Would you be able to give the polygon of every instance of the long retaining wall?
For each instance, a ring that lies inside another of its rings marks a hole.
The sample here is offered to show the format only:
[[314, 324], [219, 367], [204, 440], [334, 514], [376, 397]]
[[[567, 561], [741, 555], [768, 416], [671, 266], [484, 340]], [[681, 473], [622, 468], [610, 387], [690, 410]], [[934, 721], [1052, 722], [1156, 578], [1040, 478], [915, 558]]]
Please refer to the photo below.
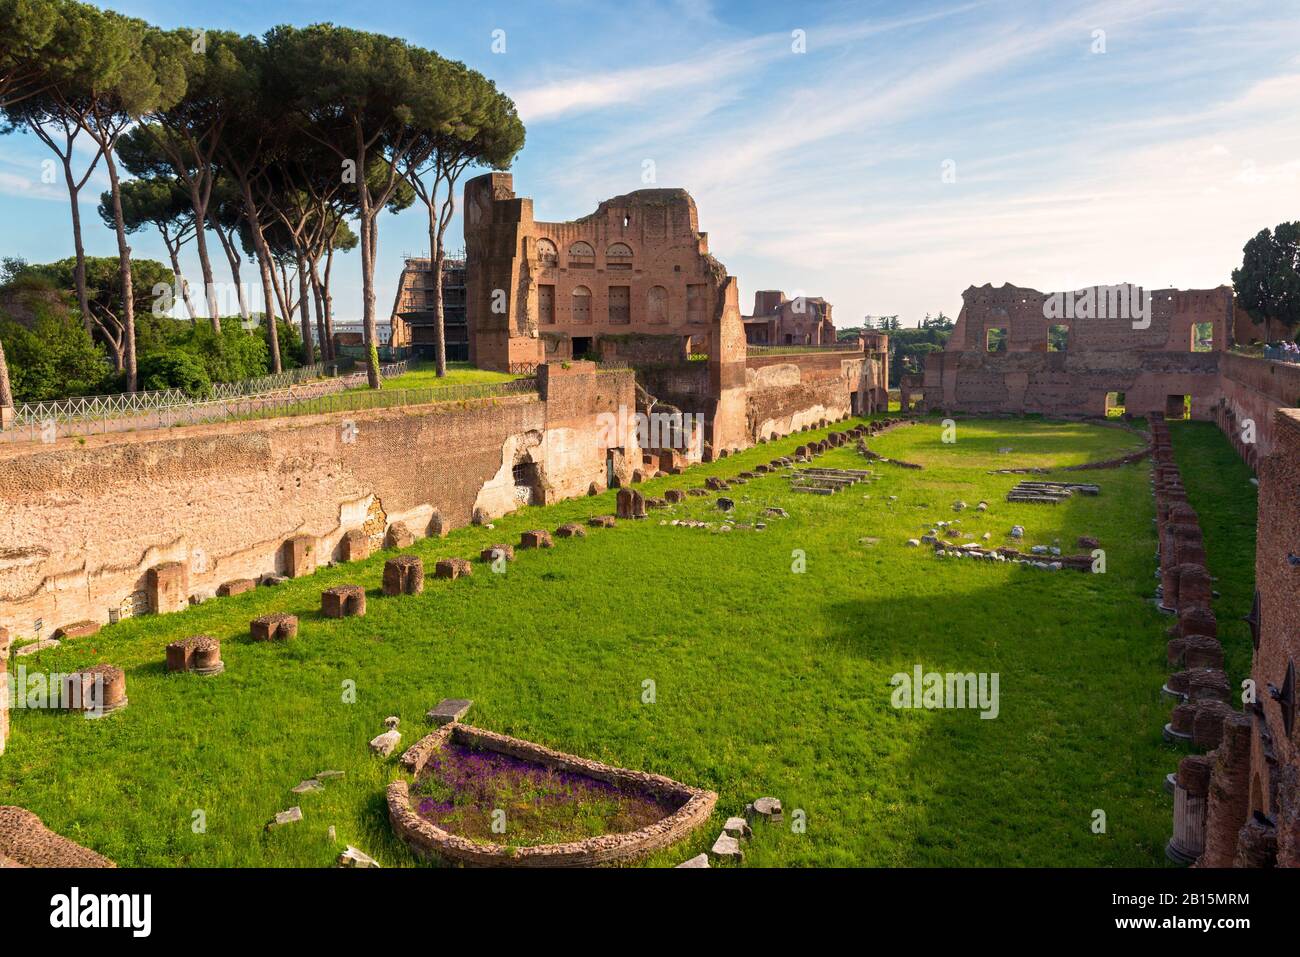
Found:
[[266, 576], [304, 574], [319, 564], [347, 557], [358, 544], [344, 537], [360, 529], [366, 549], [380, 546], [390, 534], [422, 536], [507, 513], [526, 500], [549, 502], [607, 487], [607, 455], [613, 454], [616, 476], [627, 482], [640, 455], [634, 428], [625, 437], [607, 434], [620, 406], [635, 407], [632, 373], [596, 371], [590, 362], [542, 368], [538, 395], [317, 416], [221, 424], [0, 448], [0, 623], [14, 638], [35, 636], [39, 619], [43, 637], [71, 623], [108, 621], [149, 611], [169, 611], [213, 594], [225, 583]]

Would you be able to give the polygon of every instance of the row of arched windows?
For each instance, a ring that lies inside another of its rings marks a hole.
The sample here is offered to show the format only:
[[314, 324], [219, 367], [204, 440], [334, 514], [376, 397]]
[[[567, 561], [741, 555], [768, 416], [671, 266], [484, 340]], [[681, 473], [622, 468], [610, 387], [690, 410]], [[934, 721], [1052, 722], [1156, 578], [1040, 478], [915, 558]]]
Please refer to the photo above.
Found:
[[[568, 264], [570, 268], [590, 268], [595, 266], [595, 251], [591, 244], [584, 241], [577, 241], [568, 248]], [[615, 270], [632, 268], [633, 252], [628, 245], [620, 242], [611, 244], [605, 252], [606, 268]], [[551, 240], [543, 238], [537, 241], [538, 258], [544, 266], [558, 265], [559, 259], [558, 249]]]
[[[662, 286], [653, 286], [647, 291], [646, 310], [646, 321], [655, 325], [669, 322], [668, 307], [668, 290]], [[629, 287], [610, 286], [608, 301], [609, 312], [608, 321], [612, 324], [625, 324], [630, 321]], [[588, 287], [580, 285], [573, 288], [571, 296], [571, 321], [576, 324], [590, 324], [592, 320], [592, 293]], [[539, 298], [540, 322], [545, 325], [555, 323], [552, 287], [545, 285]]]

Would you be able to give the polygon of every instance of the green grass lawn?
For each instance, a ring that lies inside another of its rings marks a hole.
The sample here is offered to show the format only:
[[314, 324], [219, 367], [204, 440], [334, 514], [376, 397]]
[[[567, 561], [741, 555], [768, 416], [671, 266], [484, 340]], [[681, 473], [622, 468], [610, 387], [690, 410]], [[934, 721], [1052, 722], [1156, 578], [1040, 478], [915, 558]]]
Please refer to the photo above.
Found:
[[1212, 422], [1171, 422], [1169, 426], [1177, 463], [1184, 480], [1190, 505], [1197, 511], [1214, 588], [1219, 594], [1214, 600], [1218, 634], [1225, 653], [1225, 670], [1235, 695], [1239, 692], [1242, 680], [1249, 677], [1252, 661], [1250, 630], [1243, 618], [1249, 614], [1253, 603], [1257, 505], [1257, 490], [1248, 467]]
[[[992, 468], [1066, 465], [1116, 456], [1139, 443], [1119, 428], [1025, 420], [960, 421], [954, 444], [943, 444], [937, 421], [902, 428], [872, 441], [885, 456], [924, 463], [923, 472], [876, 464], [877, 480], [828, 497], [793, 495], [779, 474], [734, 489], [737, 522], [752, 523], [766, 504], [786, 508], [789, 519], [766, 518], [767, 529], [717, 533], [660, 524], [676, 517], [719, 519], [712, 495], [519, 557], [503, 576], [476, 562], [471, 580], [429, 580], [422, 597], [385, 598], [378, 590], [385, 555], [169, 616], [123, 621], [88, 639], [23, 660], [27, 667], [66, 671], [100, 661], [126, 668], [130, 708], [98, 722], [46, 711], [15, 711], [10, 749], [0, 761], [1, 800], [33, 809], [51, 827], [126, 865], [326, 866], [350, 842], [391, 866], [416, 863], [388, 830], [383, 790], [398, 768], [366, 750], [388, 714], [401, 716], [404, 748], [424, 733], [423, 713], [445, 696], [473, 698], [470, 723], [620, 766], [659, 773], [720, 792], [714, 823], [646, 863], [670, 866], [709, 847], [725, 818], [763, 794], [782, 798], [787, 826], [760, 830], [745, 851], [748, 865], [1161, 865], [1172, 811], [1160, 783], [1179, 755], [1162, 742], [1165, 618], [1152, 605], [1155, 540], [1147, 464], [1057, 476], [1100, 483], [1103, 494], [1054, 506], [1005, 503], [1019, 476], [986, 474]], [[966, 531], [1006, 544], [1012, 523], [1026, 526], [1025, 546], [1096, 535], [1106, 552], [1107, 573], [1040, 572], [1009, 565], [946, 560], [904, 544], [937, 521], [955, 518]], [[895, 710], [889, 677], [919, 664], [927, 671], [999, 673], [1000, 714], [984, 721], [975, 710]], [[613, 492], [520, 513], [413, 547], [427, 562], [518, 539], [520, 531], [614, 511]], [[197, 632], [220, 637], [227, 671], [218, 677], [167, 676], [161, 663], [167, 642]], [[1202, 473], [1219, 465], [1192, 455], [1184, 466], [1221, 589], [1234, 603], [1251, 576], [1251, 566], [1217, 559], [1222, 538], [1200, 499]], [[802, 434], [644, 485], [649, 495], [740, 472], [809, 440]], [[344, 582], [369, 589], [367, 617], [334, 621], [319, 617], [319, 591]], [[247, 621], [273, 610], [300, 615], [300, 635], [292, 644], [254, 644], [247, 637]], [[319, 793], [294, 796], [288, 789], [325, 768], [347, 772]], [[818, 466], [871, 467], [849, 446], [821, 456]], [[267, 834], [261, 825], [296, 803], [305, 820]], [[1213, 450], [1218, 433], [1178, 429], [1180, 456], [1185, 435]], [[1105, 834], [1090, 828], [1097, 808], [1106, 813]], [[788, 827], [804, 812], [805, 832]]]
[[[426, 388], [445, 385], [460, 385], [494, 383], [520, 378], [516, 375], [475, 368], [469, 362], [448, 362], [447, 376], [441, 378], [437, 376], [433, 362], [416, 362], [412, 361], [408, 372], [384, 381], [384, 389], [403, 389]], [[361, 386], [361, 390], [369, 387]]]

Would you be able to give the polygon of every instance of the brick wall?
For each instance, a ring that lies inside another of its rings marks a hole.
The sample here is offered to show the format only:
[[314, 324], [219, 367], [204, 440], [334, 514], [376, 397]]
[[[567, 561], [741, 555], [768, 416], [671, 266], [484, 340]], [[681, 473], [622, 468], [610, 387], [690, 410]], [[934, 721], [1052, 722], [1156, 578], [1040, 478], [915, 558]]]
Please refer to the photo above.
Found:
[[488, 518], [519, 506], [512, 469], [520, 462], [534, 462], [547, 501], [606, 485], [606, 441], [639, 462], [635, 436], [606, 435], [600, 414], [635, 405], [631, 373], [597, 373], [586, 363], [562, 376], [540, 377], [541, 397], [520, 396], [460, 406], [426, 406], [90, 437], [83, 444], [67, 439], [50, 446], [5, 446], [0, 455], [0, 623], [15, 636], [31, 634], [33, 619], [44, 618], [46, 635], [61, 625], [85, 619], [109, 621], [111, 609], [140, 607], [149, 569], [164, 562], [184, 562], [189, 569], [189, 595], [211, 593], [223, 582], [284, 571], [284, 541], [299, 534], [313, 537], [321, 563], [336, 557], [345, 531], [404, 522], [416, 536], [469, 523], [477, 510]]
[[[1211, 419], [1218, 399], [1218, 362], [1228, 342], [1233, 305], [1230, 287], [1203, 290], [1159, 290], [1151, 291], [1149, 324], [1135, 329], [1133, 318], [1051, 318], [1050, 294], [1007, 284], [998, 289], [986, 284], [963, 292], [963, 306], [945, 350], [926, 357], [925, 402], [928, 408], [968, 412], [1028, 412], [1052, 415], [1105, 415], [1107, 393], [1123, 392], [1127, 409], [1137, 414], [1164, 412], [1171, 397], [1192, 396], [1192, 417]], [[1204, 323], [1210, 329], [1211, 351], [1192, 352], [1194, 330]], [[1054, 326], [1065, 326], [1068, 339], [1065, 351], [1048, 351]], [[988, 352], [990, 331], [999, 330], [1006, 336], [1003, 351]], [[1113, 304], [1106, 312], [1115, 316]]]
[[1300, 667], [1300, 564], [1292, 563], [1300, 560], [1300, 409], [1277, 411], [1272, 431], [1276, 441], [1272, 453], [1260, 459], [1257, 544], [1255, 576], [1260, 598], [1259, 642], [1254, 654], [1252, 672], [1260, 704], [1254, 720], [1250, 793], [1250, 807], [1275, 817], [1278, 843], [1278, 864], [1300, 867], [1300, 721], [1294, 721], [1290, 735], [1286, 731], [1282, 704], [1269, 693], [1269, 686], [1282, 690], [1289, 667]]
[[[683, 345], [689, 336], [693, 351], [711, 351], [718, 331], [715, 321], [727, 292], [726, 270], [709, 254], [707, 234], [699, 230], [695, 201], [682, 189], [644, 189], [603, 201], [593, 213], [567, 223], [534, 220], [532, 199], [515, 196], [511, 174], [491, 173], [470, 180], [465, 187], [468, 320], [472, 345], [471, 359], [482, 368], [504, 369], [523, 361], [540, 361], [546, 336], [551, 354], [568, 357], [584, 350], [573, 348], [573, 339], [591, 340], [593, 349], [601, 336], [634, 333], [677, 336]], [[578, 245], [590, 250], [590, 257], [574, 254]]]
[[[1220, 402], [1214, 413], [1217, 421], [1246, 461], [1256, 468], [1259, 459], [1272, 451], [1276, 414], [1279, 409], [1300, 406], [1300, 366], [1250, 357], [1226, 352], [1220, 359]], [[1253, 430], [1254, 442], [1248, 441]]]

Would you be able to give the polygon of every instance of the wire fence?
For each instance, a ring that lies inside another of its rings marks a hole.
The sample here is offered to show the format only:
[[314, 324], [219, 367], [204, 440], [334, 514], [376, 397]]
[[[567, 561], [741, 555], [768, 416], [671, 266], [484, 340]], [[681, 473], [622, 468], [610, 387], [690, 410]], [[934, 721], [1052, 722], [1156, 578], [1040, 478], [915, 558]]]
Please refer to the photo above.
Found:
[[[368, 382], [365, 371], [349, 375], [308, 381], [300, 386], [282, 382], [279, 376], [263, 377], [276, 380], [274, 391], [194, 399], [177, 390], [80, 399], [18, 407], [12, 426], [0, 432], [0, 441], [39, 441], [49, 443], [63, 437], [157, 429], [235, 420], [292, 416], [438, 402], [453, 402], [527, 392], [535, 388], [535, 380], [522, 379], [499, 383], [435, 386], [423, 389], [349, 391]], [[380, 366], [381, 378], [394, 378], [408, 371], [409, 361]]]
[[747, 346], [747, 355], [754, 356], [811, 353], [822, 353], [859, 352], [860, 350], [856, 343], [839, 343], [831, 345], [761, 345], [751, 344]]
[[179, 389], [173, 389], [66, 398], [18, 405], [15, 409], [15, 424], [22, 425], [44, 421], [51, 418], [62, 421], [85, 419], [95, 420], [115, 416], [128, 416], [182, 406], [208, 399], [225, 399], [263, 394], [288, 389], [297, 384], [337, 374], [341, 369], [353, 365], [349, 360], [345, 362], [319, 363], [266, 376], [234, 382], [214, 384], [209, 394], [199, 397], [191, 396]]
[[1300, 364], [1300, 352], [1288, 350], [1281, 346], [1266, 346], [1263, 350], [1263, 354], [1264, 358], [1275, 361], [1297, 364]]

